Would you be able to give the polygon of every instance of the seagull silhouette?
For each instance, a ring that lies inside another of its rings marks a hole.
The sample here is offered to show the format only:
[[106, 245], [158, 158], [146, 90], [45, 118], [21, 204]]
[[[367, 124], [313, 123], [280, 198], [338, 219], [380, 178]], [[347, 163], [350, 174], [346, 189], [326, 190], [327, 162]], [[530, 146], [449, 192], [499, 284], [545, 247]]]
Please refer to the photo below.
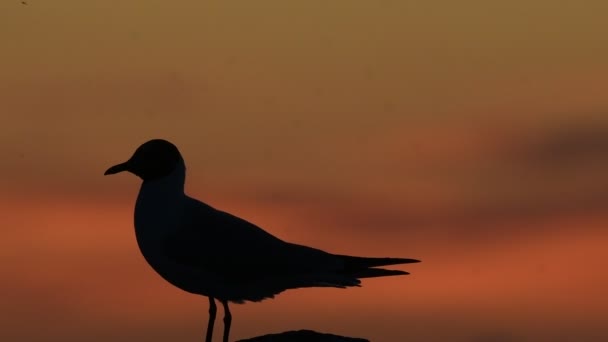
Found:
[[224, 310], [224, 324], [223, 341], [228, 342], [232, 317], [228, 306], [228, 302], [241, 303], [272, 298], [285, 290], [310, 287], [327, 287], [344, 288], [360, 285], [360, 278], [366, 278], [409, 274], [400, 270], [389, 270], [375, 267], [420, 262], [414, 259], [362, 257], [332, 254], [318, 249], [283, 241], [251, 223], [188, 196], [184, 192], [186, 167], [178, 148], [167, 140], [155, 139], [142, 144], [127, 161], [111, 167], [103, 174], [108, 175], [126, 171], [133, 173], [143, 180], [135, 205], [134, 223], [137, 243], [142, 254], [151, 267], [165, 280], [184, 291], [205, 296], [209, 298], [209, 318], [205, 342], [211, 342], [217, 307], [214, 299], [220, 300]]

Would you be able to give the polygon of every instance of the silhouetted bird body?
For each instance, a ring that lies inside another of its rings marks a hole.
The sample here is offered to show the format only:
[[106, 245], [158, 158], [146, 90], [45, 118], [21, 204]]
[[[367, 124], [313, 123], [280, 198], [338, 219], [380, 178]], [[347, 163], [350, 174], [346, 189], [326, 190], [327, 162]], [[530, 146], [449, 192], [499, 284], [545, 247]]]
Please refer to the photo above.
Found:
[[289, 289], [309, 287], [336, 287], [341, 288], [360, 285], [359, 278], [409, 274], [405, 271], [376, 268], [382, 266], [418, 262], [418, 260], [397, 258], [370, 258], [331, 254], [318, 249], [286, 242], [272, 235], [253, 224], [188, 196], [184, 192], [186, 170], [184, 161], [176, 147], [165, 140], [156, 139], [143, 144], [127, 162], [112, 167], [106, 171], [105, 175], [125, 171], [133, 172], [143, 180], [135, 206], [135, 227], [137, 242], [143, 255], [152, 268], [167, 281], [185, 291], [206, 296], [210, 298], [210, 317], [206, 341], [210, 341], [216, 308], [214, 298], [220, 300], [226, 310], [224, 340], [227, 342], [231, 318], [228, 308], [228, 302], [261, 301]]

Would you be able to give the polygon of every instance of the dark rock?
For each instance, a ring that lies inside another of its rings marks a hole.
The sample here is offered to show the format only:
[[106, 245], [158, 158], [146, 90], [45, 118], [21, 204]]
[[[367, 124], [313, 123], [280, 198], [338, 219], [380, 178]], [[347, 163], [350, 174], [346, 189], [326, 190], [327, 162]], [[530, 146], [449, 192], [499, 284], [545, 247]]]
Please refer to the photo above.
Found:
[[300, 330], [296, 331], [290, 331], [277, 334], [270, 334], [237, 341], [238, 342], [370, 342], [367, 339], [347, 337], [330, 334], [321, 333], [310, 330]]

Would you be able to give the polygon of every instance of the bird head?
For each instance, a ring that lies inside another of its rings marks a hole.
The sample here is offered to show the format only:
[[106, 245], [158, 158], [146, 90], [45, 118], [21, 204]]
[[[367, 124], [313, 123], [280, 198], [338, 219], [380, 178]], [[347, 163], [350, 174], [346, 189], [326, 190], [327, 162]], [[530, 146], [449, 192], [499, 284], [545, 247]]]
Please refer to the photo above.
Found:
[[145, 181], [153, 180], [167, 176], [173, 171], [182, 159], [181, 155], [177, 147], [168, 141], [161, 139], [154, 139], [146, 142], [137, 148], [133, 155], [127, 161], [113, 166], [106, 170], [104, 175], [110, 175], [125, 171], [131, 172]]

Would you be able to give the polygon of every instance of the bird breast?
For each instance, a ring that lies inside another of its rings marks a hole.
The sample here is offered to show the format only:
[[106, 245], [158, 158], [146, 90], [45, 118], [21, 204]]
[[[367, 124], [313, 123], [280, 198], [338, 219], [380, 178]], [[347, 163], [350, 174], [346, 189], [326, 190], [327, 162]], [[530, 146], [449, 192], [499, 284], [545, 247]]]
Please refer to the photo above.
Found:
[[137, 241], [144, 256], [148, 257], [148, 254], [158, 252], [157, 249], [162, 247], [163, 240], [170, 234], [178, 228], [183, 216], [186, 196], [182, 191], [176, 191], [165, 186], [161, 182], [143, 183], [135, 205], [134, 223]]

